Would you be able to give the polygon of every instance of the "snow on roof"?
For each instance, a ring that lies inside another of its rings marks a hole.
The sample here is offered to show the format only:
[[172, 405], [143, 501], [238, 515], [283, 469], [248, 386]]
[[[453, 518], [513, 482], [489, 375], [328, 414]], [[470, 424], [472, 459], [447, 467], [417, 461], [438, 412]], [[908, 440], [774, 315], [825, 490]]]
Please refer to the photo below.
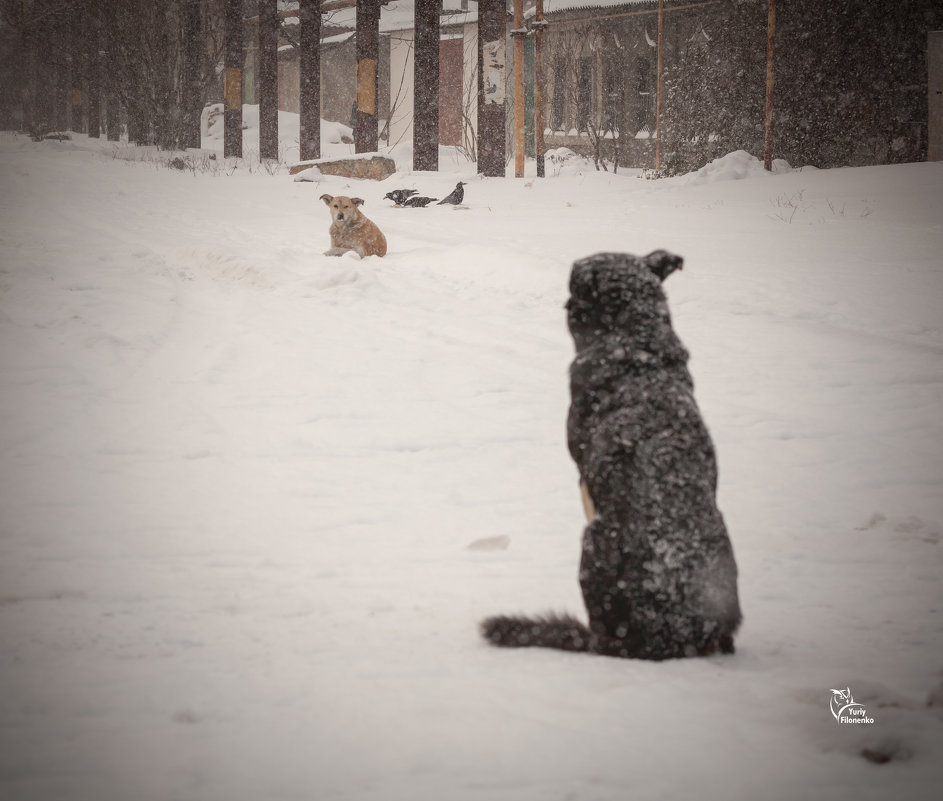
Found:
[[544, 0], [544, 14], [572, 10], [579, 10], [599, 8], [609, 8], [619, 6], [654, 4], [657, 0]]
[[[544, 13], [549, 14], [572, 11], [613, 8], [644, 5], [654, 6], [658, 0], [544, 0]], [[380, 32], [385, 33], [402, 30], [411, 30], [414, 26], [415, 0], [392, 0], [381, 7]], [[443, 0], [443, 10], [439, 21], [442, 26], [463, 24], [476, 22], [478, 18], [478, 0]], [[325, 21], [336, 27], [354, 29], [356, 25], [356, 9], [352, 7], [328, 12], [325, 16]], [[535, 14], [535, 0], [525, 0], [525, 17], [530, 18]], [[297, 9], [297, 0], [280, 0], [279, 8]]]
[[[656, 6], [658, 0], [544, 0], [544, 14], [550, 14], [571, 11], [580, 11], [598, 9], [610, 9], [622, 7], [641, 6]], [[525, 10], [525, 17], [530, 18], [534, 16], [536, 9], [533, 0], [526, 0], [531, 6]], [[668, 9], [672, 8], [672, 2], [668, 0], [664, 8]]]
[[[414, 18], [415, 0], [393, 0], [381, 7], [380, 28], [381, 33], [403, 30], [411, 30], [414, 26]], [[477, 22], [477, 0], [468, 0], [463, 5], [463, 0], [443, 0], [443, 9], [439, 23], [444, 26]], [[352, 7], [328, 12], [324, 16], [325, 22], [336, 27], [354, 29], [356, 25], [356, 9]], [[287, 10], [295, 10], [298, 5], [297, 0], [281, 0], [280, 8], [284, 5]]]
[[[414, 0], [394, 0], [381, 9], [380, 29], [381, 33], [402, 30], [410, 30], [414, 28]], [[477, 2], [467, 2], [467, 10], [463, 11], [460, 0], [445, 0], [440, 18], [440, 25], [447, 25], [469, 23], [477, 21]], [[351, 26], [355, 23], [355, 12], [350, 10]]]

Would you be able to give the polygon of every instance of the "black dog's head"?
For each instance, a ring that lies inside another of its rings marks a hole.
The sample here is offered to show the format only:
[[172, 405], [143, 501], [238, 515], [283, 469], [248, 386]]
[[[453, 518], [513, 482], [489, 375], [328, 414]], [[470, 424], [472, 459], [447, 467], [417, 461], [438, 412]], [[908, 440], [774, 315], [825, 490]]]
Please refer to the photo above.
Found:
[[578, 350], [609, 334], [622, 334], [643, 348], [657, 344], [671, 328], [670, 317], [661, 283], [668, 275], [682, 267], [683, 259], [679, 256], [659, 250], [642, 257], [621, 253], [601, 253], [576, 261], [573, 265], [570, 280], [570, 298], [566, 305], [569, 329]]

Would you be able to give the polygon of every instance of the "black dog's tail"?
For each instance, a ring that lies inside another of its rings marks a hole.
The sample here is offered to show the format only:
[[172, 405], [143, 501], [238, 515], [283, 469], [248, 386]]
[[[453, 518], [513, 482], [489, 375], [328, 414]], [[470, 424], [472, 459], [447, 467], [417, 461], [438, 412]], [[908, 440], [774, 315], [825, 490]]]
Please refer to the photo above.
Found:
[[551, 614], [541, 616], [495, 616], [484, 619], [480, 626], [482, 635], [493, 645], [503, 647], [542, 647], [574, 652], [585, 652], [614, 657], [659, 660], [696, 656], [707, 656], [718, 653], [731, 654], [735, 652], [733, 636], [739, 621], [727, 630], [719, 630], [702, 642], [691, 645], [647, 643], [639, 638], [621, 639], [593, 632], [579, 620], [568, 614]]
[[493, 645], [504, 647], [541, 647], [580, 652], [594, 650], [593, 645], [594, 637], [590, 630], [580, 621], [569, 615], [548, 614], [536, 617], [510, 616], [495, 616], [487, 618], [481, 623], [481, 634]]

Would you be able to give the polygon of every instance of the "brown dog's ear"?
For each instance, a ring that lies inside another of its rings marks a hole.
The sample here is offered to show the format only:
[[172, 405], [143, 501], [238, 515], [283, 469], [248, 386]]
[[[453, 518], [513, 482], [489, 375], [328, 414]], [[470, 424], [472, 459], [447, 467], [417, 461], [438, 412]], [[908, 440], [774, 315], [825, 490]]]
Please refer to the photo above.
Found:
[[363, 205], [365, 201], [360, 198], [354, 197], [350, 199], [353, 204], [358, 207], [361, 205]]
[[327, 205], [329, 205], [333, 199], [333, 196], [332, 196], [328, 194], [324, 194], [319, 198]]

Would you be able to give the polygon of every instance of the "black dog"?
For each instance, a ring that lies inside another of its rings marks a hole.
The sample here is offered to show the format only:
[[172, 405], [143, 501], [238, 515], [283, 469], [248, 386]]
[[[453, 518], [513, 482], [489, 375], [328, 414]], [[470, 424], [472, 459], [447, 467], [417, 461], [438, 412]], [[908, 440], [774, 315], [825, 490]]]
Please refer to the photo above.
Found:
[[481, 626], [483, 636], [498, 646], [539, 646], [653, 660], [734, 652], [733, 637], [741, 621], [737, 587], [737, 568], [724, 522], [716, 504], [717, 471], [714, 448], [693, 396], [693, 381], [686, 366], [688, 354], [673, 330], [661, 282], [682, 265], [682, 258], [659, 250], [645, 257], [602, 253], [575, 262], [571, 273], [568, 323], [577, 351], [570, 370], [571, 400], [567, 426], [568, 444], [589, 500], [579, 579], [589, 619], [589, 628], [569, 615], [530, 618], [501, 616], [486, 619]]

